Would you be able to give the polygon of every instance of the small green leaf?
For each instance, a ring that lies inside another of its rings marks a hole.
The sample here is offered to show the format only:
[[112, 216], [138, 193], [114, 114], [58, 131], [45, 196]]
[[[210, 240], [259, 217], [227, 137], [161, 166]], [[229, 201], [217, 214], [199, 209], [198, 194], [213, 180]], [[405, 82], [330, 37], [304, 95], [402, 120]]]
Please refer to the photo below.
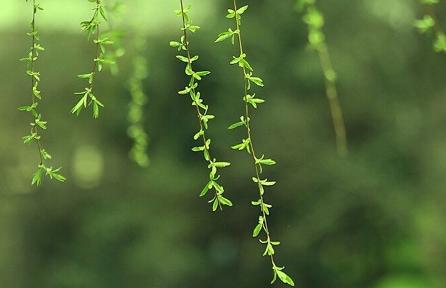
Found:
[[208, 182], [210, 183], [207, 183], [201, 192], [199, 196], [200, 197], [201, 197], [205, 196], [212, 187], [212, 181]]
[[242, 121], [238, 122], [237, 122], [229, 126], [228, 129], [230, 130], [240, 127], [244, 125], [244, 122], [240, 122]]
[[294, 287], [295, 285], [295, 284], [292, 278], [284, 272], [280, 270], [276, 270], [277, 275], [282, 282], [289, 285]]
[[223, 168], [227, 167], [231, 165], [231, 163], [227, 162], [214, 162], [210, 165], [218, 168]]
[[240, 15], [241, 15], [248, 9], [248, 5], [242, 7], [238, 9], [237, 9], [236, 13]]
[[233, 204], [230, 200], [226, 198], [221, 195], [219, 195], [217, 196], [221, 204], [231, 207], [233, 206]]
[[42, 178], [44, 171], [41, 167], [39, 167], [34, 174], [32, 180], [32, 185], [40, 186], [41, 182], [42, 182]]
[[213, 202], [212, 209], [213, 213], [214, 212], [217, 210], [219, 206], [219, 202], [217, 196]]

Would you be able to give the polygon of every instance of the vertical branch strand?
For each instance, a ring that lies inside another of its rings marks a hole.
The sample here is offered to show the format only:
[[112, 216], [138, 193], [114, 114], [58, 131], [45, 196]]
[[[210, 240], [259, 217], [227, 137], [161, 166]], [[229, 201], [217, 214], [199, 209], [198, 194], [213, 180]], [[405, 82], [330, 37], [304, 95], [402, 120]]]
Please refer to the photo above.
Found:
[[[33, 0], [32, 4], [33, 6], [33, 10], [31, 26], [32, 31], [31, 33], [32, 43], [31, 50], [30, 73], [28, 74], [34, 74], [34, 64], [38, 57], [38, 51], [37, 47], [36, 42], [38, 36], [36, 28], [36, 16], [38, 9], [43, 9], [35, 2], [37, 1]], [[44, 160], [41, 152], [42, 150], [42, 145], [39, 136], [36, 140], [40, 161], [39, 165], [43, 165]], [[38, 82], [35, 89], [35, 83], [36, 77], [32, 75], [30, 76], [31, 82], [31, 92], [38, 88]], [[38, 99], [34, 93], [32, 93], [32, 106], [37, 106]], [[32, 135], [34, 132], [37, 136], [39, 132], [37, 126], [33, 126], [31, 130]], [[40, 46], [39, 50], [44, 51], [44, 48]]]
[[193, 63], [199, 59], [199, 56], [192, 56], [189, 46], [189, 33], [194, 33], [200, 29], [198, 25], [193, 25], [189, 15], [190, 7], [186, 9], [182, 0], [180, 0], [180, 6], [181, 10], [176, 11], [177, 16], [181, 17], [182, 21], [182, 35], [179, 41], [171, 41], [170, 46], [177, 49], [182, 55], [176, 55], [178, 60], [186, 64], [185, 73], [190, 79], [188, 85], [185, 89], [178, 92], [181, 95], [189, 95], [192, 101], [192, 105], [195, 106], [196, 113], [199, 125], [199, 130], [193, 137], [196, 141], [201, 140], [201, 145], [192, 148], [193, 151], [203, 153], [204, 158], [208, 164], [209, 172], [209, 181], [200, 193], [200, 197], [206, 196], [211, 189], [215, 192], [209, 203], [212, 203], [212, 210], [215, 212], [219, 207], [221, 211], [224, 206], [233, 206], [232, 202], [224, 196], [224, 187], [219, 182], [220, 176], [218, 173], [218, 169], [227, 167], [231, 164], [228, 162], [221, 162], [212, 157], [210, 149], [211, 147], [211, 139], [207, 136], [208, 122], [216, 117], [209, 113], [209, 106], [205, 104], [200, 92], [198, 90], [199, 82], [206, 76], [210, 74], [210, 71], [194, 71]]
[[82, 74], [78, 75], [78, 78], [88, 80], [88, 85], [84, 89], [84, 91], [75, 93], [76, 96], [77, 94], [80, 98], [71, 111], [74, 114], [79, 115], [82, 110], [92, 105], [93, 115], [94, 118], [98, 118], [100, 113], [100, 109], [105, 106], [99, 101], [95, 95], [94, 87], [96, 79], [97, 73], [101, 72], [103, 68], [103, 65], [110, 64], [114, 64], [107, 60], [105, 55], [107, 46], [113, 45], [113, 40], [101, 34], [101, 26], [103, 23], [108, 21], [106, 15], [103, 0], [96, 0], [91, 19], [86, 21], [81, 22], [81, 27], [88, 35], [88, 39], [94, 35], [95, 39], [93, 41], [96, 50], [94, 59], [93, 60], [92, 69], [90, 73]]
[[33, 117], [33, 122], [30, 123], [31, 128], [30, 133], [22, 138], [25, 144], [35, 143], [39, 154], [39, 163], [36, 171], [33, 176], [32, 185], [40, 186], [42, 179], [45, 176], [58, 181], [63, 182], [67, 179], [60, 173], [61, 168], [54, 168], [46, 166], [46, 162], [53, 157], [44, 149], [41, 139], [42, 137], [41, 130], [47, 130], [47, 121], [42, 120], [42, 115], [39, 111], [39, 105], [42, 98], [40, 87], [40, 72], [36, 71], [35, 65], [39, 58], [39, 53], [45, 50], [43, 46], [40, 43], [39, 33], [36, 26], [36, 17], [38, 12], [43, 10], [37, 0], [32, 0], [32, 19], [30, 25], [32, 31], [26, 34], [31, 37], [31, 46], [28, 55], [20, 60], [27, 63], [27, 69], [26, 74], [31, 78], [31, 105], [22, 106], [18, 108], [21, 111], [30, 113]]
[[340, 156], [344, 156], [348, 154], [348, 149], [347, 136], [344, 118], [339, 99], [336, 84], [336, 74], [331, 61], [330, 55], [328, 51], [327, 45], [324, 43], [317, 49], [319, 57], [325, 80], [326, 94], [328, 99], [333, 125], [336, 136], [337, 150]]
[[348, 154], [347, 134], [343, 114], [338, 95], [336, 80], [337, 76], [333, 66], [323, 30], [324, 24], [324, 17], [320, 11], [316, 8], [316, 0], [298, 0], [298, 7], [304, 14], [303, 19], [308, 27], [308, 37], [309, 45], [318, 55], [325, 82], [326, 94], [328, 101], [336, 139], [337, 151], [340, 156], [344, 156]]
[[237, 39], [239, 56], [234, 56], [230, 64], [234, 65], [238, 65], [241, 69], [243, 81], [243, 91], [244, 115], [240, 117], [240, 121], [229, 126], [229, 130], [241, 127], [245, 127], [246, 131], [246, 138], [242, 139], [242, 143], [232, 146], [233, 150], [245, 151], [249, 154], [252, 161], [255, 175], [252, 179], [256, 185], [258, 190], [258, 200], [252, 202], [252, 205], [259, 207], [260, 211], [258, 222], [253, 231], [252, 236], [255, 238], [259, 237], [262, 232], [265, 239], [259, 239], [260, 242], [265, 245], [265, 250], [262, 256], [268, 256], [270, 260], [273, 272], [272, 284], [279, 278], [282, 282], [291, 286], [295, 285], [293, 279], [284, 272], [284, 267], [279, 266], [275, 258], [276, 253], [274, 247], [281, 244], [277, 240], [273, 242], [268, 223], [268, 218], [272, 205], [265, 203], [265, 187], [273, 186], [277, 182], [260, 178], [263, 171], [263, 166], [268, 166], [275, 165], [276, 161], [256, 153], [253, 138], [250, 109], [257, 109], [258, 105], [262, 104], [266, 101], [256, 97], [255, 93], [251, 93], [252, 86], [264, 87], [263, 81], [260, 77], [253, 76], [254, 70], [247, 60], [247, 56], [244, 50], [241, 27], [241, 22], [242, 16], [249, 6], [237, 7], [237, 1], [233, 0], [233, 8], [228, 10], [227, 18], [231, 19], [235, 19], [235, 29], [231, 28], [219, 35], [215, 42], [221, 42], [227, 39], [231, 39], [234, 45]]
[[141, 167], [146, 168], [149, 164], [150, 160], [147, 153], [148, 141], [149, 143], [148, 135], [144, 128], [144, 107], [147, 103], [147, 96], [144, 91], [143, 82], [148, 76], [147, 61], [143, 54], [144, 49], [146, 46], [145, 41], [141, 40], [142, 36], [137, 36], [137, 46], [136, 44], [137, 55], [133, 61], [133, 72], [129, 81], [128, 86], [131, 96], [131, 100], [128, 112], [128, 120], [129, 124], [128, 133], [129, 137], [133, 140], [133, 145], [129, 153], [130, 158]]

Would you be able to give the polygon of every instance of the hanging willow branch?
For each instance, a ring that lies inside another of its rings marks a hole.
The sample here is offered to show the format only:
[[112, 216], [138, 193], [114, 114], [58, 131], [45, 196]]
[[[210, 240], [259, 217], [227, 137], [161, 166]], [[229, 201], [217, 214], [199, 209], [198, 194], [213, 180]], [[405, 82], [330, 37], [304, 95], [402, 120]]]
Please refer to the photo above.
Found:
[[82, 110], [92, 105], [93, 115], [94, 118], [98, 118], [100, 113], [100, 109], [105, 106], [99, 101], [95, 95], [94, 86], [97, 74], [97, 73], [102, 71], [104, 64], [112, 64], [105, 58], [106, 46], [113, 45], [113, 41], [107, 37], [101, 35], [101, 26], [103, 21], [107, 22], [103, 0], [87, 0], [90, 2], [95, 2], [95, 7], [93, 10], [93, 14], [90, 20], [81, 22], [81, 27], [83, 31], [87, 32], [89, 40], [94, 35], [94, 42], [96, 50], [91, 72], [78, 75], [79, 78], [87, 80], [88, 84], [84, 91], [75, 93], [75, 95], [79, 95], [80, 98], [75, 106], [70, 110], [74, 114], [79, 115]]
[[442, 53], [446, 53], [446, 35], [443, 30], [440, 26], [437, 18], [435, 14], [435, 6], [439, 4], [439, 0], [420, 0], [421, 4], [425, 5], [426, 14], [420, 19], [415, 22], [415, 26], [419, 31], [420, 33], [425, 34], [434, 34], [433, 48], [435, 52]]
[[250, 92], [254, 86], [265, 87], [262, 79], [254, 75], [254, 70], [253, 65], [249, 64], [247, 55], [244, 50], [242, 38], [241, 23], [242, 15], [248, 9], [248, 5], [238, 8], [236, 0], [233, 0], [233, 8], [228, 10], [227, 18], [235, 20], [235, 26], [220, 34], [215, 42], [221, 42], [227, 39], [231, 39], [234, 45], [237, 38], [239, 49], [239, 55], [234, 56], [230, 64], [234, 65], [238, 65], [241, 69], [244, 85], [243, 93], [244, 111], [244, 115], [240, 117], [240, 121], [231, 125], [228, 129], [233, 129], [241, 127], [246, 127], [246, 138], [239, 144], [232, 146], [233, 150], [245, 151], [250, 155], [254, 167], [255, 175], [252, 180], [256, 185], [258, 189], [259, 198], [251, 204], [259, 208], [260, 212], [258, 222], [253, 231], [252, 236], [256, 238], [263, 235], [264, 239], [258, 239], [266, 247], [263, 256], [269, 256], [272, 265], [273, 275], [272, 284], [279, 278], [283, 283], [294, 286], [294, 282], [292, 278], [284, 272], [284, 268], [277, 264], [275, 247], [281, 244], [277, 241], [273, 241], [269, 228], [268, 219], [272, 205], [265, 202], [265, 188], [275, 185], [276, 182], [261, 177], [264, 166], [276, 165], [276, 161], [256, 153], [254, 145], [251, 123], [250, 109], [257, 109], [258, 105], [263, 104], [264, 100], [256, 97], [255, 93]]
[[186, 76], [190, 77], [189, 83], [184, 90], [177, 92], [181, 95], [189, 95], [195, 108], [199, 124], [199, 131], [192, 137], [197, 141], [201, 141], [201, 145], [193, 148], [192, 151], [203, 153], [204, 158], [208, 164], [209, 171], [209, 181], [205, 186], [200, 194], [200, 198], [206, 196], [210, 190], [214, 190], [214, 195], [208, 203], [212, 203], [212, 210], [215, 212], [218, 208], [222, 209], [223, 206], [233, 206], [232, 202], [224, 196], [224, 187], [219, 182], [220, 176], [217, 169], [228, 167], [231, 163], [217, 161], [211, 154], [211, 140], [207, 134], [209, 121], [216, 117], [209, 113], [209, 106], [205, 104], [200, 92], [198, 91], [199, 83], [204, 77], [210, 74], [210, 71], [195, 71], [193, 63], [199, 59], [199, 56], [192, 56], [189, 46], [188, 37], [190, 33], [194, 33], [200, 29], [198, 25], [193, 25], [189, 15], [190, 7], [185, 9], [184, 2], [180, 0], [181, 10], [176, 11], [177, 15], [182, 18], [182, 35], [179, 41], [171, 41], [170, 46], [177, 49], [183, 55], [177, 55], [177, 59], [186, 64], [185, 72]]
[[128, 85], [131, 96], [131, 101], [129, 106], [128, 117], [129, 124], [128, 133], [129, 137], [133, 140], [133, 145], [129, 154], [130, 158], [141, 167], [147, 167], [149, 164], [149, 157], [147, 153], [148, 141], [149, 143], [148, 135], [144, 128], [144, 107], [147, 102], [147, 97], [143, 87], [143, 81], [148, 77], [147, 65], [147, 61], [142, 52], [144, 51], [145, 46], [144, 41], [138, 40], [137, 48], [138, 54], [133, 61], [133, 72]]
[[66, 179], [60, 172], [61, 168], [57, 168], [47, 167], [46, 162], [53, 158], [44, 148], [42, 142], [41, 130], [47, 130], [47, 122], [43, 120], [42, 115], [39, 111], [39, 106], [42, 99], [42, 95], [39, 87], [40, 85], [41, 77], [40, 72], [37, 71], [35, 65], [39, 58], [39, 53], [45, 50], [43, 46], [40, 43], [39, 33], [36, 27], [36, 18], [38, 11], [43, 10], [37, 0], [27, 1], [32, 3], [32, 20], [30, 24], [32, 31], [26, 34], [31, 37], [32, 43], [27, 57], [20, 59], [28, 64], [26, 74], [31, 78], [31, 87], [32, 101], [31, 105], [19, 107], [19, 111], [29, 112], [33, 117], [33, 122], [30, 123], [30, 134], [23, 137], [24, 144], [35, 143], [38, 149], [40, 161], [32, 180], [32, 185], [40, 186], [43, 176], [47, 176], [51, 179], [54, 179], [63, 183]]
[[348, 153], [347, 134], [343, 114], [339, 100], [336, 84], [336, 80], [337, 76], [332, 64], [331, 58], [329, 52], [326, 42], [323, 30], [324, 24], [324, 17], [316, 6], [316, 0], [298, 0], [298, 7], [304, 14], [303, 18], [308, 27], [308, 39], [310, 47], [318, 53], [319, 58], [325, 81], [326, 91], [326, 95], [328, 99], [334, 130], [336, 135], [337, 151], [342, 157]]

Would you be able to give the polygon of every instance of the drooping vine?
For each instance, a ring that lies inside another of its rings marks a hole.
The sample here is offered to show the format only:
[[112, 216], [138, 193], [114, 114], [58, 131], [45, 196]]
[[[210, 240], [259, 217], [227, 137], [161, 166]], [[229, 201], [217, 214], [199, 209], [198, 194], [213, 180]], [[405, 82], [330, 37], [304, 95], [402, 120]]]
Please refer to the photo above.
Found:
[[420, 19], [415, 22], [415, 26], [419, 31], [420, 33], [425, 34], [430, 34], [434, 36], [433, 44], [433, 48], [435, 52], [442, 53], [446, 53], [446, 35], [444, 31], [440, 25], [435, 13], [435, 6], [439, 4], [440, 0], [420, 0], [420, 3], [425, 6], [425, 15]]
[[88, 34], [88, 38], [94, 37], [93, 42], [95, 46], [95, 57], [92, 62], [93, 62], [91, 71], [88, 73], [78, 75], [78, 77], [87, 81], [87, 85], [83, 91], [74, 94], [81, 97], [71, 111], [74, 114], [79, 115], [82, 110], [90, 106], [92, 107], [93, 115], [94, 118], [98, 118], [100, 114], [100, 109], [105, 106], [96, 98], [94, 86], [97, 74], [103, 70], [103, 66], [111, 61], [105, 58], [106, 46], [112, 45], [113, 41], [101, 34], [101, 27], [104, 22], [107, 22], [107, 19], [103, 0], [87, 0], [90, 2], [94, 2], [95, 4], [92, 17], [88, 20], [81, 22], [81, 28]]
[[317, 52], [319, 58], [325, 81], [326, 93], [328, 100], [333, 124], [336, 137], [337, 150], [340, 155], [346, 155], [348, 152], [347, 136], [344, 118], [338, 95], [336, 82], [337, 78], [336, 71], [334, 70], [330, 55], [327, 45], [323, 29], [325, 22], [324, 17], [316, 5], [316, 0], [298, 0], [298, 9], [304, 13], [303, 19], [308, 27], [308, 40], [310, 48]]
[[32, 179], [32, 185], [39, 186], [45, 176], [52, 179], [63, 182], [67, 179], [60, 173], [61, 168], [54, 168], [50, 166], [47, 166], [47, 162], [52, 159], [52, 157], [43, 146], [41, 130], [47, 130], [47, 122], [42, 117], [39, 107], [42, 99], [42, 95], [40, 89], [40, 85], [41, 77], [40, 72], [36, 70], [36, 63], [39, 59], [40, 53], [46, 49], [40, 44], [40, 38], [36, 23], [37, 13], [43, 10], [38, 1], [39, 0], [25, 0], [32, 3], [32, 19], [30, 25], [31, 31], [26, 34], [31, 37], [31, 45], [27, 57], [20, 59], [28, 64], [26, 74], [30, 77], [31, 83], [31, 95], [32, 101], [30, 105], [19, 107], [20, 111], [28, 112], [32, 115], [33, 120], [30, 124], [31, 128], [29, 134], [23, 137], [23, 140], [25, 144], [35, 143], [38, 149], [39, 157], [40, 161]]
[[[238, 55], [234, 56], [230, 64], [239, 66], [241, 70], [244, 86], [243, 91], [244, 115], [239, 118], [241, 120], [229, 126], [229, 129], [233, 129], [245, 127], [246, 133], [246, 138], [242, 139], [242, 142], [233, 146], [232, 149], [242, 151], [246, 151], [252, 159], [255, 174], [252, 180], [256, 185], [258, 189], [258, 199], [252, 202], [252, 205], [259, 208], [260, 214], [258, 218], [258, 222], [253, 231], [252, 236], [260, 241], [266, 247], [262, 256], [268, 256], [271, 262], [273, 274], [272, 284], [279, 278], [284, 283], [294, 287], [294, 282], [292, 278], [284, 272], [284, 267], [277, 264], [275, 247], [281, 243], [273, 240], [270, 231], [268, 223], [268, 218], [272, 205], [268, 204], [265, 199], [265, 188], [275, 185], [276, 182], [261, 177], [264, 166], [276, 165], [276, 161], [266, 157], [263, 153], [258, 155], [254, 146], [251, 119], [251, 109], [257, 109], [258, 105], [262, 104], [266, 101], [257, 97], [252, 91], [254, 86], [265, 87], [262, 79], [254, 75], [254, 70], [253, 65], [249, 64], [247, 55], [244, 50], [241, 27], [242, 16], [249, 6], [237, 7], [237, 1], [233, 0], [233, 8], [229, 9], [226, 17], [234, 20], [235, 27], [231, 28], [219, 35], [215, 42], [221, 42], [227, 39], [231, 39], [234, 45], [236, 39], [238, 43]], [[266, 238], [258, 238], [262, 236]]]
[[[135, 49], [137, 55], [134, 57], [132, 70], [127, 85], [131, 98], [129, 105], [127, 117], [128, 125], [127, 133], [132, 142], [132, 146], [129, 152], [129, 158], [139, 166], [145, 168], [149, 166], [149, 158], [147, 153], [148, 141], [148, 135], [144, 129], [144, 107], [147, 102], [147, 98], [143, 86], [143, 82], [147, 77], [148, 73], [147, 68], [147, 62], [141, 51], [146, 47], [143, 36], [139, 34], [135, 36], [136, 41]], [[117, 75], [119, 71], [118, 61], [126, 52], [122, 42], [125, 32], [117, 25], [121, 20], [125, 9], [125, 5], [119, 1], [108, 1], [105, 6], [108, 18], [108, 29], [103, 33], [103, 37], [108, 38], [114, 44], [104, 52], [104, 58], [112, 75]]]
[[193, 136], [194, 140], [201, 142], [199, 146], [194, 147], [192, 151], [202, 153], [204, 158], [208, 164], [209, 172], [209, 181], [204, 187], [199, 196], [204, 197], [210, 190], [214, 191], [214, 195], [208, 203], [212, 203], [212, 210], [215, 212], [218, 208], [223, 209], [223, 206], [233, 206], [232, 202], [224, 196], [224, 187], [219, 183], [220, 177], [218, 173], [218, 169], [228, 167], [231, 163], [217, 161], [211, 154], [211, 140], [208, 136], [207, 131], [209, 127], [209, 121], [216, 117], [209, 113], [209, 106], [205, 104], [201, 94], [198, 90], [199, 84], [202, 78], [210, 74], [210, 71], [195, 71], [193, 63], [199, 59], [199, 56], [192, 56], [190, 49], [189, 34], [198, 31], [200, 27], [193, 24], [189, 15], [190, 8], [185, 8], [183, 0], [179, 0], [181, 9], [176, 11], [177, 16], [181, 17], [182, 21], [182, 28], [181, 26], [182, 35], [179, 41], [171, 41], [170, 46], [177, 49], [180, 54], [176, 56], [178, 60], [185, 64], [185, 75], [190, 78], [187, 86], [182, 90], [178, 92], [181, 95], [189, 95], [195, 108], [199, 124], [199, 131]]
[[149, 164], [149, 157], [147, 153], [148, 141], [149, 143], [148, 135], [144, 128], [144, 107], [147, 102], [147, 96], [143, 87], [143, 81], [148, 77], [147, 61], [142, 52], [146, 46], [143, 41], [138, 41], [136, 49], [138, 54], [133, 61], [133, 72], [130, 78], [128, 85], [131, 96], [131, 100], [128, 112], [128, 119], [129, 123], [128, 134], [132, 141], [134, 142], [129, 154], [130, 158], [141, 167], [147, 167]]

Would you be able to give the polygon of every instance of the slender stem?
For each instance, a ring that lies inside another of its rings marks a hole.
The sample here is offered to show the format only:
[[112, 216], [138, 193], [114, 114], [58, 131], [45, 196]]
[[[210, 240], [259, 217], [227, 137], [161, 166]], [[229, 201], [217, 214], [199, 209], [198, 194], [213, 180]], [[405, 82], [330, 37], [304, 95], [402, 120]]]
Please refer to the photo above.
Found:
[[[94, 61], [93, 62], [92, 75], [90, 87], [93, 94], [94, 84], [97, 68], [98, 70], [98, 61], [97, 61], [100, 56], [100, 44], [99, 42], [101, 33], [100, 30], [100, 25], [99, 22], [96, 28], [96, 56]], [[96, 0], [96, 12], [94, 13], [98, 14], [100, 9], [101, 4], [101, 0]]]
[[103, 20], [107, 22], [105, 14], [102, 0], [89, 1], [91, 2], [95, 2], [94, 14], [90, 20], [81, 22], [81, 28], [88, 33], [88, 40], [94, 33], [96, 38], [92, 41], [96, 47], [95, 57], [92, 62], [92, 68], [90, 73], [78, 75], [79, 78], [84, 79], [88, 79], [88, 83], [82, 92], [74, 93], [77, 95], [82, 95], [81, 97], [71, 111], [74, 114], [79, 115], [82, 109], [92, 105], [93, 107], [93, 117], [98, 119], [100, 112], [100, 108], [105, 106], [98, 100], [94, 94], [94, 89], [96, 77], [96, 74], [102, 70], [102, 66], [104, 61], [103, 57], [104, 43], [104, 39], [101, 39], [101, 15]]
[[332, 119], [336, 137], [337, 148], [339, 155], [343, 156], [347, 155], [348, 151], [347, 136], [343, 114], [339, 100], [336, 85], [335, 75], [334, 70], [328, 50], [326, 43], [322, 43], [318, 46], [317, 50], [320, 60], [321, 67], [324, 73], [325, 77], [326, 94], [328, 99]]
[[[37, 54], [35, 46], [36, 44], [36, 17], [37, 11], [36, 0], [33, 0], [32, 5], [33, 3], [33, 13], [31, 25], [32, 29], [32, 39], [31, 56], [30, 69], [33, 73], [34, 71], [35, 57], [37, 57]], [[31, 74], [31, 82], [32, 100], [32, 104], [35, 105], [38, 100], [37, 100], [35, 95], [34, 94], [35, 77]], [[44, 159], [43, 160], [42, 150], [42, 146], [41, 142], [39, 138], [37, 138], [36, 141], [40, 159], [40, 165], [43, 165]], [[32, 132], [38, 135], [38, 130], [37, 126], [32, 127]]]
[[[186, 50], [188, 62], [188, 64], [192, 69], [192, 57], [190, 52], [188, 38], [187, 27], [186, 22], [187, 24], [186, 17], [184, 11], [184, 5], [183, 0], [180, 0], [182, 19], [183, 26], [182, 31], [183, 29], [184, 45]], [[197, 103], [195, 103], [196, 111], [200, 129], [200, 131], [205, 131], [205, 128], [202, 122], [202, 117], [205, 116], [201, 113], [200, 108]], [[212, 159], [210, 151], [207, 143], [208, 141], [207, 137], [206, 137], [205, 133], [202, 133], [201, 137], [203, 142], [204, 148], [206, 152], [209, 156], [209, 158], [208, 162], [211, 163], [211, 159]], [[196, 94], [196, 91], [194, 87], [194, 81], [195, 81], [193, 77], [191, 77], [191, 81], [190, 86], [194, 94]], [[222, 206], [220, 201], [218, 201], [218, 203], [220, 210], [222, 210]], [[215, 191], [216, 196], [218, 199], [217, 195], [218, 191]]]
[[[256, 176], [259, 181], [258, 185], [260, 200], [260, 208], [263, 219], [263, 227], [267, 237], [267, 241], [271, 242], [270, 232], [269, 232], [267, 216], [263, 208], [264, 203], [264, 198], [261, 191], [260, 176], [260, 168], [256, 161], [257, 157], [255, 151], [251, 130], [250, 119], [250, 109], [247, 101], [244, 101], [245, 107], [245, 112], [247, 136], [249, 140], [249, 145], [251, 152], [252, 160], [254, 165], [255, 171]], [[239, 45], [239, 49], [240, 55], [244, 54], [243, 44], [242, 39], [241, 24], [237, 14], [236, 16], [236, 27], [238, 32], [237, 37]], [[248, 95], [248, 89], [249, 81], [246, 76], [247, 76], [247, 72], [245, 67], [242, 67], [242, 70], [244, 82], [244, 96]], [[274, 268], [276, 266], [275, 262], [274, 255], [269, 255]], [[237, 11], [237, 4], [236, 0], [233, 0], [234, 11]]]

